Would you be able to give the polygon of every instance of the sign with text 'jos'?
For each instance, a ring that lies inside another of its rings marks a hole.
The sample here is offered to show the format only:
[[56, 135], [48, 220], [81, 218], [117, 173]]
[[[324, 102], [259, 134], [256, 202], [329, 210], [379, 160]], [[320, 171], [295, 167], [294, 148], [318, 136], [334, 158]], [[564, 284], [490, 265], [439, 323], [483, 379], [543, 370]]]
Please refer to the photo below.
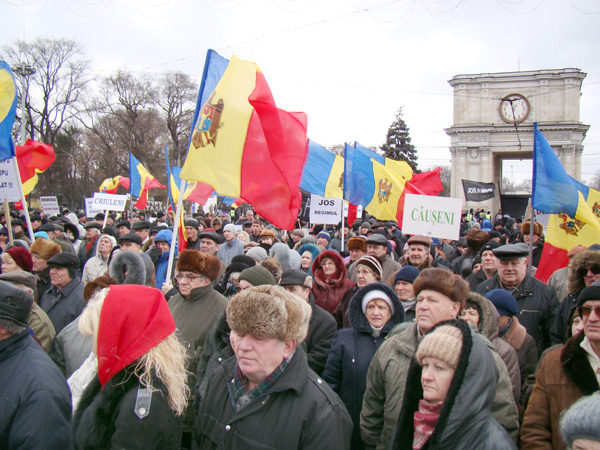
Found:
[[459, 238], [462, 203], [462, 199], [419, 195], [407, 194], [405, 198], [402, 233], [414, 235], [414, 234], [423, 235], [433, 238], [440, 238], [457, 240]]
[[324, 224], [336, 224], [341, 221], [341, 216], [342, 212], [341, 210], [342, 200], [335, 198], [324, 198], [315, 194], [311, 194], [309, 220], [311, 223]]
[[127, 199], [127, 195], [123, 195], [100, 193], [94, 193], [93, 202], [92, 206], [95, 209], [107, 210], [112, 211], [124, 211]]

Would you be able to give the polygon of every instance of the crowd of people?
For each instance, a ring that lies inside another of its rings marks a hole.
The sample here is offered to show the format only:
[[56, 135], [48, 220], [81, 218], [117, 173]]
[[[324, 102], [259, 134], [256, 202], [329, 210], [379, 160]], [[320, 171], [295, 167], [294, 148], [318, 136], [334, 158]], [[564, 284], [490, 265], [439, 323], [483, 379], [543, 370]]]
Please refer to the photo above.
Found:
[[[172, 218], [162, 213], [129, 212], [91, 217], [68, 211], [52, 218], [35, 211], [30, 214], [31, 231], [16, 211], [0, 216], [1, 271], [0, 276], [0, 449], [102, 449], [106, 448], [209, 449], [596, 449], [600, 448], [600, 255], [600, 241], [589, 247], [578, 245], [568, 250], [569, 263], [545, 283], [535, 278], [536, 268], [543, 260], [544, 226], [481, 210], [464, 212], [458, 241], [403, 234], [395, 221], [382, 222], [373, 217], [330, 226], [298, 222], [298, 228], [288, 233], [267, 223], [246, 206], [233, 215], [197, 213], [185, 218], [185, 244], [173, 234]], [[169, 273], [169, 255], [173, 247], [175, 260]]]

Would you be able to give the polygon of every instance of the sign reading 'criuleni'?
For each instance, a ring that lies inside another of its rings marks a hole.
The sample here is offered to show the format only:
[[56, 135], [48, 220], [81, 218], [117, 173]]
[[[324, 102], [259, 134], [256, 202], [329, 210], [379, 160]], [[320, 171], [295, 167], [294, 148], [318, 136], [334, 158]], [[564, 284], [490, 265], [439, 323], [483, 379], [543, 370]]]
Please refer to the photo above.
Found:
[[462, 203], [462, 199], [407, 194], [405, 200], [402, 231], [406, 234], [416, 234], [455, 240], [459, 238], [460, 224]]

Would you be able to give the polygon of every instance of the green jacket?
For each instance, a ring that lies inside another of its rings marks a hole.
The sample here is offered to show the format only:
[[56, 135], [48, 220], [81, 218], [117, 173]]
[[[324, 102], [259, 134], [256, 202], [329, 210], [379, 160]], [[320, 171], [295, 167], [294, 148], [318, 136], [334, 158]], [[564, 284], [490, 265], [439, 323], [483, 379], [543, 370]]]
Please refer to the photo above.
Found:
[[[368, 370], [366, 391], [364, 396], [360, 422], [362, 438], [366, 449], [387, 449], [394, 436], [403, 400], [408, 370], [419, 341], [416, 322], [399, 324], [391, 333], [375, 354]], [[518, 412], [513, 396], [511, 383], [505, 364], [497, 354], [494, 347], [487, 339], [480, 335], [485, 340], [493, 354], [499, 373], [499, 378], [495, 397], [492, 403], [492, 415], [507, 431], [515, 441], [518, 435]]]

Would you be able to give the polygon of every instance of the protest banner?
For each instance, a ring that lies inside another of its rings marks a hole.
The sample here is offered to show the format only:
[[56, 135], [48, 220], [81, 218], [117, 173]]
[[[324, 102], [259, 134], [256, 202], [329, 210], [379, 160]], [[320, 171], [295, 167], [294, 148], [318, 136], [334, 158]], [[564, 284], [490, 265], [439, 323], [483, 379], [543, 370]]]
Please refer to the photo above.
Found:
[[326, 224], [336, 224], [341, 221], [342, 207], [342, 200], [337, 198], [325, 198], [315, 194], [311, 194], [309, 219], [311, 223]]
[[40, 202], [41, 208], [44, 214], [48, 216], [56, 215], [60, 215], [60, 210], [56, 196], [43, 196], [39, 198]]
[[94, 193], [93, 202], [92, 204], [94, 209], [99, 209], [102, 211], [124, 211], [127, 199], [127, 195], [123, 195], [100, 193]]
[[455, 240], [459, 238], [461, 216], [462, 200], [455, 198], [449, 198], [419, 195], [407, 194], [406, 197], [403, 218], [403, 226], [402, 231], [406, 234], [416, 234], [440, 238], [451, 239]]

